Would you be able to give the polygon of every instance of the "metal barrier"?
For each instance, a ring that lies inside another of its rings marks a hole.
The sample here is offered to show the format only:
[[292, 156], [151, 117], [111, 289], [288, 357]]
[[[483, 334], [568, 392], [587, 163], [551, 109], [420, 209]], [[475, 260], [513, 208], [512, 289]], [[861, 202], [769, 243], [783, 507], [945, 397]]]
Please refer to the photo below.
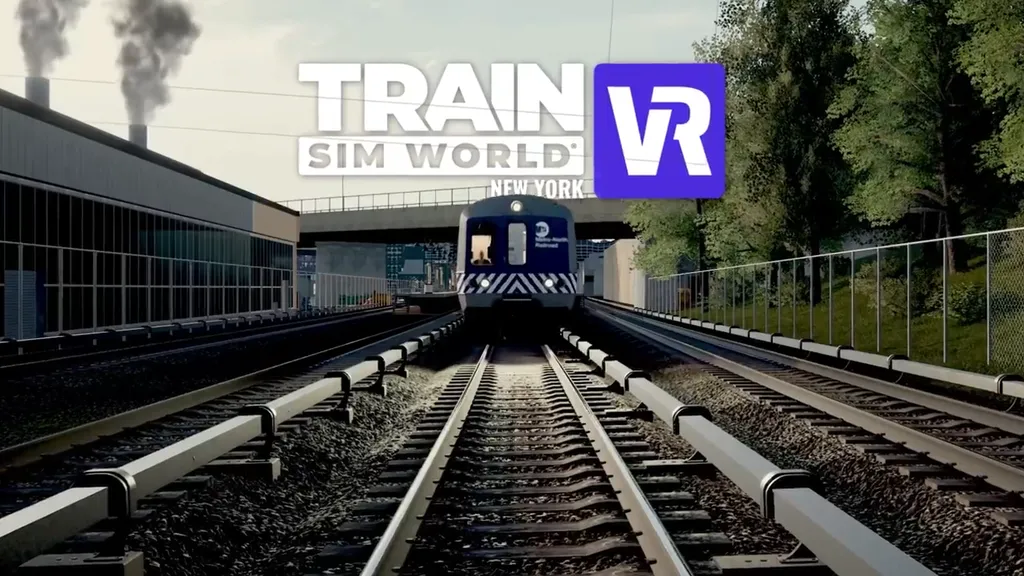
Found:
[[[474, 187], [438, 189], [342, 196], [324, 197], [281, 201], [280, 203], [301, 213], [318, 213], [363, 210], [370, 210], [421, 207], [465, 205], [487, 198], [490, 186], [476, 186]], [[584, 191], [586, 198], [596, 198], [592, 191]]]
[[[293, 277], [291, 269], [225, 263], [228, 255], [236, 255], [225, 243], [218, 243], [206, 260], [195, 257], [201, 243], [191, 240], [192, 253], [184, 249], [186, 233], [174, 245], [180, 256], [191, 254], [191, 258], [140, 254], [137, 246], [124, 248], [125, 252], [0, 241], [0, 261], [4, 268], [0, 277], [0, 293], [5, 305], [0, 311], [2, 336], [20, 340], [66, 333], [92, 332], [105, 329], [188, 321], [205, 318], [265, 313], [296, 308], [293, 298]], [[160, 250], [171, 252], [171, 243]]]
[[1018, 398], [1024, 398], [1024, 378], [1016, 374], [1004, 374], [994, 375], [977, 373], [917, 362], [897, 354], [886, 356], [858, 351], [846, 346], [834, 346], [822, 344], [806, 339], [795, 339], [775, 333], [767, 333], [724, 324], [677, 316], [661, 312], [626, 306], [618, 303], [604, 303], [610, 306], [699, 329], [751, 340], [761, 345], [768, 344], [826, 357], [832, 359], [844, 360], [872, 367], [977, 389]]
[[94, 469], [86, 472], [80, 486], [69, 489], [26, 508], [0, 518], [0, 568], [23, 562], [107, 518], [130, 519], [139, 501], [174, 481], [209, 463], [237, 447], [262, 435], [267, 438], [268, 447], [280, 425], [336, 394], [350, 392], [355, 383], [380, 373], [389, 366], [415, 356], [451, 334], [463, 323], [459, 314], [452, 314], [346, 354], [350, 355], [376, 353], [333, 376], [318, 381], [265, 404], [245, 408], [240, 415], [116, 469]]
[[188, 335], [198, 331], [209, 332], [216, 329], [227, 330], [261, 324], [345, 314], [385, 308], [386, 303], [373, 306], [355, 309], [333, 309], [279, 310], [238, 315], [208, 317], [149, 325], [138, 325], [92, 331], [69, 332], [58, 335], [20, 340], [11, 338], [0, 339], [0, 359], [33, 353], [96, 347], [102, 345], [123, 344], [136, 340], [148, 340], [156, 334], [174, 338], [176, 334]]
[[692, 460], [709, 462], [759, 505], [764, 517], [780, 524], [839, 576], [926, 576], [934, 573], [858, 522], [816, 492], [818, 481], [808, 471], [779, 468], [711, 422], [711, 413], [703, 406], [688, 406], [652, 383], [647, 376], [631, 369], [564, 328], [561, 336], [626, 391], [632, 393], [640, 402], [697, 450]]
[[322, 273], [312, 273], [299, 275], [300, 309], [347, 310], [392, 305], [397, 295], [412, 293], [423, 287], [419, 280], [407, 280]]
[[663, 313], [827, 343], [885, 355], [900, 354], [926, 364], [943, 364], [964, 370], [990, 373], [1024, 371], [1024, 253], [1024, 228], [989, 232], [727, 267], [647, 279], [644, 307]]

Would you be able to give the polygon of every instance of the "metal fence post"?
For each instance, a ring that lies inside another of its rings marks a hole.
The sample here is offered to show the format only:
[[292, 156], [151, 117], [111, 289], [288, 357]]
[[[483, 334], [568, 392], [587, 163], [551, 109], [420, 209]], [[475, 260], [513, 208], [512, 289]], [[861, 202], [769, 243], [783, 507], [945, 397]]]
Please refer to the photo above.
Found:
[[768, 327], [769, 321], [770, 289], [771, 271], [772, 267], [769, 263], [765, 270], [764, 316], [764, 332], [769, 334]]
[[791, 261], [791, 262], [793, 284], [792, 285], [792, 304], [791, 308], [792, 314], [792, 338], [797, 339], [797, 273], [796, 260]]
[[828, 306], [828, 342], [831, 346], [833, 343], [833, 315], [834, 311], [833, 290], [833, 269], [834, 263], [832, 254], [829, 254], [828, 259], [828, 295], [829, 299]]
[[850, 313], [850, 344], [851, 348], [856, 348], [855, 337], [856, 332], [855, 329], [856, 308], [855, 303], [855, 271], [856, 251], [850, 253]]
[[992, 340], [991, 303], [991, 269], [992, 265], [991, 252], [991, 233], [985, 233], [985, 246], [986, 258], [985, 256], [986, 276], [985, 280], [986, 286], [986, 364], [991, 365]]
[[778, 262], [777, 282], [776, 280], [777, 288], [777, 328], [776, 332], [782, 334], [781, 325], [781, 282], [782, 266], [782, 262]]
[[881, 253], [879, 248], [875, 248], [876, 258], [876, 315], [876, 351], [881, 351], [881, 313], [882, 305], [881, 282]]
[[730, 271], [730, 284], [732, 288], [732, 316], [731, 325], [736, 327], [736, 280], [734, 271]]
[[912, 314], [912, 275], [911, 252], [911, 245], [907, 243], [906, 250], [906, 354], [908, 358], [911, 357], [912, 342], [911, 338]]
[[127, 278], [128, 272], [126, 263], [128, 258], [125, 254], [121, 254], [121, 268], [120, 272], [122, 297], [121, 300], [121, 325], [127, 325]]
[[948, 307], [948, 241], [943, 239], [941, 244], [942, 268], [942, 351], [943, 363], [947, 363], [947, 329]]
[[742, 291], [741, 298], [742, 320], [742, 324], [741, 328], [746, 329], [746, 307], [745, 274], [745, 267], [743, 271], [741, 287]]
[[807, 259], [811, 267], [809, 271], [809, 337], [812, 341], [814, 338], [814, 315], [815, 307], [814, 290], [815, 286], [814, 281], [817, 271], [815, 257], [813, 255]]
[[58, 248], [58, 316], [57, 331], [59, 333], [64, 331], [64, 308], [63, 304], [64, 298], [64, 248]]
[[91, 251], [92, 261], [92, 326], [93, 330], [98, 329], [98, 265], [97, 267], [98, 259], [97, 251]]
[[[168, 320], [175, 320], [175, 280], [177, 259], [169, 259], [169, 272], [168, 281], [169, 283], [168, 298], [169, 311]], [[232, 275], [234, 273], [233, 266], [231, 268]]]

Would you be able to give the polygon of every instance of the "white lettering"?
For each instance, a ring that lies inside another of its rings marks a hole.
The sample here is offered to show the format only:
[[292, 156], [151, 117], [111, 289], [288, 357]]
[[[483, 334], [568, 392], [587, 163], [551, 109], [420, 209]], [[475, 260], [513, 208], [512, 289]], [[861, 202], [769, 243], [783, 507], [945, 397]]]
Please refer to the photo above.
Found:
[[518, 84], [517, 101], [517, 129], [521, 132], [540, 132], [540, 106], [544, 106], [565, 132], [582, 132], [585, 126], [584, 87], [584, 64], [561, 64], [561, 89], [545, 73], [537, 63], [527, 63], [517, 65]]
[[[495, 132], [499, 129], [486, 97], [471, 64], [465, 63], [453, 63], [446, 66], [426, 113], [425, 118], [431, 129], [439, 132], [443, 131], [450, 120], [470, 120], [476, 132]], [[462, 96], [463, 102], [455, 101], [458, 95]]]
[[[343, 84], [362, 83], [363, 109], [362, 133], [374, 137], [299, 137], [298, 167], [301, 175], [335, 176], [350, 175], [409, 176], [512, 176], [551, 177], [582, 176], [585, 170], [585, 141], [581, 134], [585, 127], [585, 69], [583, 64], [562, 64], [557, 84], [537, 63], [492, 63], [489, 82], [485, 87], [471, 63], [453, 63], [446, 65], [433, 92], [424, 73], [412, 65], [399, 63], [345, 64], [304, 63], [299, 65], [299, 81], [317, 83], [317, 122], [319, 130], [326, 133], [359, 132], [353, 123], [344, 123]], [[568, 198], [576, 194], [576, 182], [544, 183], [538, 194]], [[449, 121], [472, 123], [475, 134], [489, 133], [493, 136], [444, 136], [451, 128]], [[564, 135], [540, 136], [542, 111], [553, 117]], [[691, 149], [696, 128], [680, 127], [676, 134], [681, 147]], [[400, 131], [410, 134], [406, 136], [393, 135]]]
[[[365, 64], [363, 129], [367, 132], [380, 132], [385, 133], [389, 131], [389, 117], [393, 116], [404, 132], [428, 132], [429, 130], [416, 111], [428, 100], [428, 83], [423, 73], [415, 67], [405, 64]], [[390, 84], [399, 84], [402, 88], [401, 94], [390, 96]]]
[[342, 83], [347, 82], [358, 82], [361, 78], [361, 68], [359, 64], [341, 64], [303, 63], [299, 66], [299, 82], [316, 82], [318, 87], [317, 100], [317, 120], [318, 130], [322, 132], [339, 132], [343, 130], [342, 112], [343, 108], [342, 91]]
[[[633, 98], [630, 87], [611, 86], [607, 88], [628, 176], [652, 176], [657, 175], [672, 113], [666, 109], [651, 109], [648, 113], [644, 134], [640, 134]], [[652, 92], [652, 103], [685, 103], [691, 111], [687, 123], [677, 124], [673, 138], [678, 141], [689, 175], [710, 175], [710, 167], [700, 138], [707, 130], [710, 124], [710, 101], [702, 91], [690, 87], [670, 86], [656, 86]]]
[[504, 179], [490, 181], [488, 196], [492, 197], [508, 195], [533, 195], [552, 198], [589, 198], [594, 196], [583, 193], [583, 180], [577, 179]]

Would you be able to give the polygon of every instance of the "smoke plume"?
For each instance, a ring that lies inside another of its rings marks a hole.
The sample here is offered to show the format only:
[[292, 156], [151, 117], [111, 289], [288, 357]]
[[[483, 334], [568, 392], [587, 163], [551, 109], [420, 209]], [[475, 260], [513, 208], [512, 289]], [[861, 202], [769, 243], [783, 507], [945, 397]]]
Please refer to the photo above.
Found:
[[69, 48], [64, 32], [76, 23], [81, 10], [89, 0], [20, 0], [17, 10], [17, 16], [21, 23], [20, 38], [28, 74], [33, 77], [40, 77], [50, 73], [54, 63], [68, 54]]
[[146, 124], [151, 120], [155, 110], [171, 101], [166, 80], [178, 71], [184, 57], [189, 54], [195, 41], [201, 33], [201, 29], [193, 20], [189, 7], [178, 0], [123, 0], [121, 13], [113, 21], [116, 37], [123, 42], [117, 62], [122, 69], [121, 89], [125, 99], [126, 108], [132, 124]]

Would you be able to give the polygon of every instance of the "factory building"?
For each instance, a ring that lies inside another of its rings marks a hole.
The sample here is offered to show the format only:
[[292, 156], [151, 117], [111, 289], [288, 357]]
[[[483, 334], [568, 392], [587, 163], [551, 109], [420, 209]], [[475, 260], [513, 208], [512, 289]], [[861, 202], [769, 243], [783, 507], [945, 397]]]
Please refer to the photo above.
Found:
[[49, 85], [45, 79], [28, 79], [25, 99], [0, 90], [0, 281], [2, 337], [14, 339], [273, 310], [295, 306], [296, 247], [299, 230], [298, 213], [148, 150], [146, 126], [132, 126], [127, 141], [49, 109]]

